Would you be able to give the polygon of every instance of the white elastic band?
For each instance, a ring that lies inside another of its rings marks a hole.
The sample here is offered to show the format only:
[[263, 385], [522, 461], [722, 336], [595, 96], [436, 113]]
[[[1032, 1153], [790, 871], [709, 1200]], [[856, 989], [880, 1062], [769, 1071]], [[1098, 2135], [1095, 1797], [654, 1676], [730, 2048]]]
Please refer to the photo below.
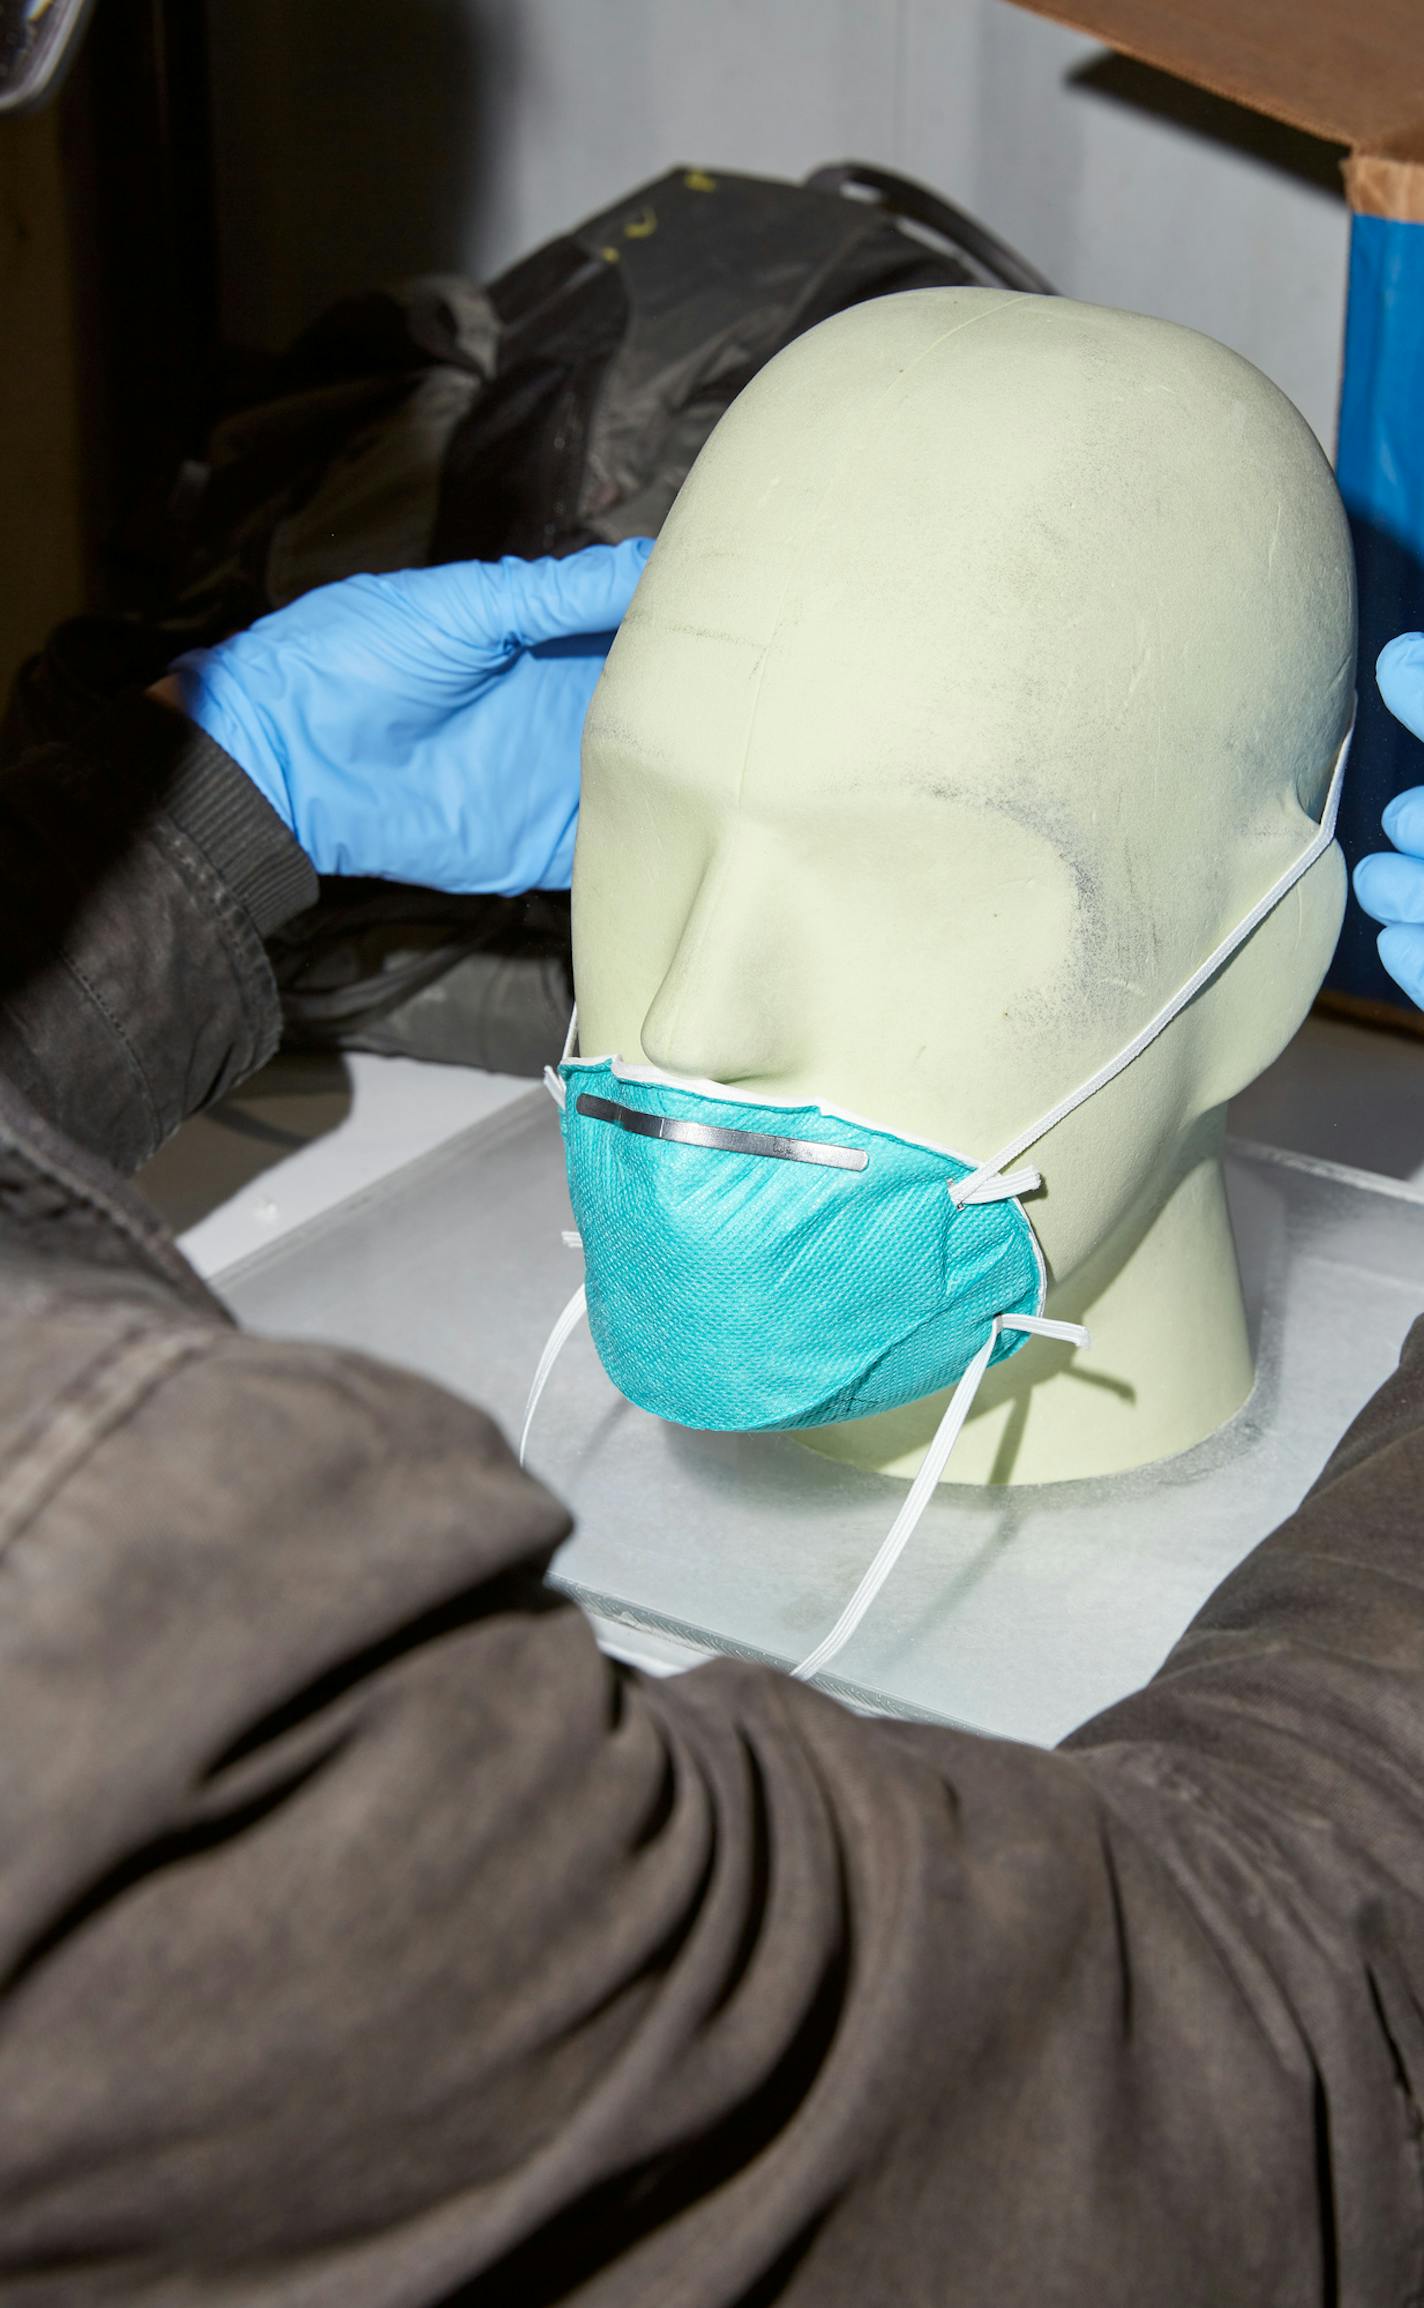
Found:
[[582, 1284], [557, 1319], [541, 1355], [534, 1375], [526, 1405], [518, 1451], [518, 1463], [523, 1467], [532, 1422], [542, 1394], [563, 1346], [586, 1311], [586, 1294]]
[[1090, 1335], [1082, 1326], [1041, 1317], [1006, 1315], [995, 1318], [988, 1338], [959, 1381], [902, 1506], [872, 1562], [841, 1615], [826, 1637], [792, 1672], [795, 1679], [808, 1681], [816, 1677], [850, 1640], [885, 1583], [922, 1516], [969, 1415], [1002, 1329], [1014, 1329], [1065, 1341], [1081, 1347], [1090, 1343]]
[[1018, 1198], [1036, 1191], [1042, 1186], [1041, 1172], [1030, 1166], [1002, 1175], [977, 1173], [948, 1187], [949, 1196], [956, 1208]]
[[1335, 760], [1320, 825], [1308, 846], [1128, 1044], [1050, 1110], [1014, 1138], [970, 1176], [950, 1190], [957, 1204], [982, 1200], [1001, 1171], [1130, 1065], [1165, 1029], [1327, 850], [1333, 840], [1343, 779], [1354, 730], [1353, 720]]
[[[811, 1680], [838, 1654], [857, 1629], [885, 1583], [918, 1524], [967, 1419], [1001, 1331], [1007, 1328], [1083, 1346], [1090, 1344], [1090, 1334], [1083, 1326], [1050, 1318], [1006, 1314], [995, 1319], [987, 1339], [959, 1381], [907, 1495], [884, 1541], [839, 1619], [824, 1640], [792, 1672], [796, 1679]], [[582, 1285], [561, 1312], [541, 1353], [526, 1404], [517, 1459], [523, 1467], [531, 1427], [542, 1394], [564, 1345], [586, 1312], [586, 1292]], [[565, 1232], [564, 1241], [577, 1246], [580, 1237]]]
[[[543, 1070], [543, 1084], [562, 1113], [566, 1105], [566, 1088], [557, 1069], [546, 1065]], [[570, 1058], [577, 1036], [578, 1013], [576, 1002], [571, 1011], [570, 1019], [558, 1064], [561, 1068]]]
[[[557, 1068], [546, 1065], [543, 1070], [543, 1083], [561, 1112], [566, 1108], [566, 1087]], [[576, 1002], [571, 1010], [570, 1019], [558, 1064], [560, 1068], [569, 1060], [577, 1038], [578, 1012]]]

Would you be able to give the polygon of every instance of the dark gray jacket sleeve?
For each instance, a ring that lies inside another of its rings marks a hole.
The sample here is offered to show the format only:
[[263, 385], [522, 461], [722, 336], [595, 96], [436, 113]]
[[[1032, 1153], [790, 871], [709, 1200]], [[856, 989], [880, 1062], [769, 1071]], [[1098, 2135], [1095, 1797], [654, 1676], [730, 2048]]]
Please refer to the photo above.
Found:
[[0, 1072], [69, 1137], [127, 1172], [139, 1167], [188, 1114], [232, 1086], [272, 1053], [279, 1031], [279, 1008], [262, 938], [316, 898], [316, 874], [291, 835], [242, 770], [185, 717], [145, 697], [134, 697], [99, 719], [80, 743], [38, 749], [0, 773]]
[[[281, 1347], [137, 1303], [95, 1305], [79, 1341], [62, 1304], [37, 1293], [27, 1313], [27, 1364], [64, 1408], [63, 1434], [11, 1444], [0, 1500], [0, 2295], [15, 2308], [423, 2308], [460, 2301], [664, 2308], [990, 2303], [996, 2308], [1404, 2308], [1421, 2286], [1420, 2088], [1424, 2070], [1424, 1600], [1416, 1503], [1424, 1476], [1424, 1357], [1419, 1339], [1299, 1514], [1223, 1589], [1153, 1684], [1056, 1755], [924, 1727], [865, 1722], [784, 1677], [727, 1662], [660, 1684], [612, 1668], [577, 1612], [538, 1583], [567, 1522], [478, 1413], [431, 1387], [328, 1349]], [[21, 1380], [0, 1352], [0, 1449]]]
[[[568, 1522], [475, 1408], [348, 1353], [242, 1338], [150, 1255], [129, 1263], [122, 1196], [78, 1179], [90, 1226], [31, 1256], [31, 1217], [48, 1237], [64, 1164], [22, 1146], [0, 1110], [0, 2289], [11, 2308], [534, 2308], [881, 2308], [1378, 2308], [1424, 2300], [1424, 1537], [1424, 1336], [1359, 1421], [1298, 1513], [1222, 1587], [1153, 1683], [1052, 1754], [922, 1726], [863, 1722], [789, 1679], [728, 1662], [661, 1684], [616, 1670], [541, 1576]], [[60, 1122], [131, 1160], [271, 1040], [253, 856], [188, 804], [113, 740], [61, 770], [81, 816], [72, 841], [30, 772], [4, 795], [5, 902], [20, 903], [33, 973], [10, 969], [2, 1055]], [[64, 876], [60, 957], [16, 856]]]

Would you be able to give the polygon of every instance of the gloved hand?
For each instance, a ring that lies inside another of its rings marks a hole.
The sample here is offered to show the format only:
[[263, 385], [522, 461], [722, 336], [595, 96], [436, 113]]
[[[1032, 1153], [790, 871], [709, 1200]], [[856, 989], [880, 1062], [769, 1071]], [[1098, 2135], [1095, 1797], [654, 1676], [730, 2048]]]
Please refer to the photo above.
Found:
[[[1366, 856], [1355, 868], [1354, 891], [1363, 909], [1383, 925], [1377, 947], [1386, 970], [1418, 1006], [1424, 1007], [1424, 785], [1397, 794], [1383, 812], [1382, 827], [1395, 850]], [[1417, 736], [1424, 739], [1424, 633], [1398, 635], [1382, 649], [1375, 668], [1379, 689], [1388, 709]]]
[[379, 876], [454, 892], [510, 894], [569, 885], [578, 807], [581, 732], [602, 663], [652, 547], [641, 538], [553, 559], [460, 563], [391, 575], [361, 575], [315, 590], [217, 647], [178, 658], [164, 691], [247, 771], [321, 873]]

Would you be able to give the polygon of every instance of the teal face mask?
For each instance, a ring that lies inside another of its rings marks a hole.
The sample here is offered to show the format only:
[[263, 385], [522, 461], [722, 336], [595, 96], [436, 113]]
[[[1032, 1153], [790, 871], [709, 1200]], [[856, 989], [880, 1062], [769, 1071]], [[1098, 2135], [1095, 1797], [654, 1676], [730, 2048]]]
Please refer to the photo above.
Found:
[[[973, 1164], [815, 1105], [754, 1102], [610, 1059], [564, 1062], [563, 1129], [572, 1206], [585, 1251], [587, 1315], [593, 1341], [614, 1385], [641, 1407], [682, 1426], [736, 1431], [806, 1428], [877, 1413], [921, 1398], [960, 1378], [997, 1314], [1040, 1315], [1047, 1281], [1033, 1231], [1014, 1200], [956, 1207], [949, 1189], [971, 1175]], [[996, 1342], [993, 1360], [1018, 1350], [1025, 1334], [1006, 1330]]]
[[521, 1462], [535, 1408], [562, 1344], [585, 1311], [603, 1367], [626, 1398], [659, 1417], [691, 1428], [742, 1431], [808, 1428], [894, 1409], [953, 1385], [955, 1391], [892, 1529], [838, 1624], [795, 1673], [809, 1678], [848, 1640], [914, 1527], [944, 1468], [986, 1370], [1038, 1334], [1085, 1345], [1083, 1328], [1044, 1317], [1047, 1271], [1021, 1198], [1042, 1186], [1039, 1171], [1009, 1167], [1065, 1117], [1124, 1070], [1170, 1023], [1331, 844], [1349, 737], [1336, 759], [1322, 822], [1307, 848], [1130, 1043], [982, 1165], [819, 1104], [771, 1101], [613, 1057], [573, 1058], [576, 1014], [558, 1073], [545, 1078], [561, 1109], [570, 1194], [587, 1276], [549, 1338], [532, 1386], [520, 1448]]

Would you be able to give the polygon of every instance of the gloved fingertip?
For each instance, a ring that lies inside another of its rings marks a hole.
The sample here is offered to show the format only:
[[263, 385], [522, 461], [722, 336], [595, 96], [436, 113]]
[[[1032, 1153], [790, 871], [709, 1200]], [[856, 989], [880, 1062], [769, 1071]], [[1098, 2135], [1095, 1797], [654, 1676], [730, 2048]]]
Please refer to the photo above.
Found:
[[1372, 901], [1375, 870], [1379, 862], [1379, 854], [1371, 854], [1357, 862], [1352, 873], [1351, 880], [1354, 896], [1364, 911], [1376, 920], [1383, 919]]
[[652, 547], [639, 538], [613, 545], [597, 543], [562, 558], [551, 557], [525, 562], [506, 557], [493, 571], [505, 594], [508, 628], [519, 643], [528, 646], [559, 638], [612, 632], [623, 619]]
[[1424, 738], [1424, 634], [1407, 633], [1395, 637], [1380, 653], [1376, 663], [1376, 680], [1380, 695], [1390, 712], [1417, 736]]
[[1354, 876], [1354, 892], [1363, 909], [1374, 919], [1387, 924], [1424, 925], [1424, 861], [1396, 852], [1378, 852], [1358, 862]]
[[1397, 850], [1413, 857], [1424, 857], [1424, 787], [1413, 787], [1398, 794], [1386, 805], [1381, 821], [1384, 832]]
[[651, 556], [656, 542], [652, 537], [636, 536], [610, 544], [589, 546], [562, 565], [567, 567], [574, 562], [584, 563], [590, 577], [601, 568], [617, 580], [626, 581], [631, 577], [634, 583]]
[[1424, 928], [1416, 925], [1391, 925], [1382, 930], [1377, 941], [1377, 949], [1384, 968], [1417, 1007], [1424, 1009]]

